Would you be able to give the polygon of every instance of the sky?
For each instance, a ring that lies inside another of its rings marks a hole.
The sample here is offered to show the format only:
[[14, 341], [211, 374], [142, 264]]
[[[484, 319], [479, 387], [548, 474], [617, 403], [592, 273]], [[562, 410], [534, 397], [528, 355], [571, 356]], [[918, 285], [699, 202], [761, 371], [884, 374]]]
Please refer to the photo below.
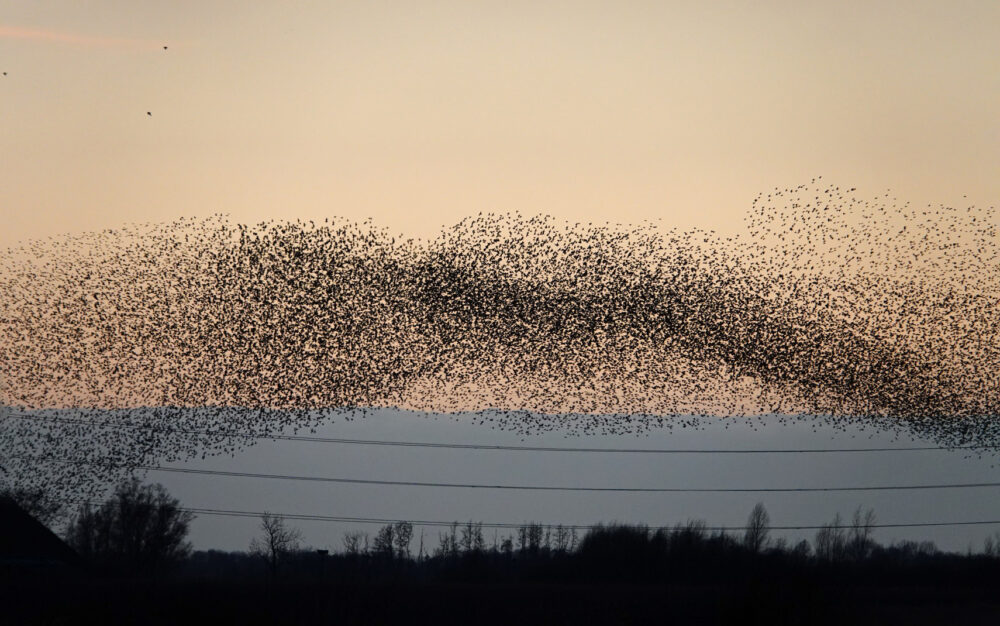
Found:
[[[545, 452], [373, 446], [265, 439], [240, 453], [164, 464], [173, 467], [287, 475], [462, 483], [606, 487], [701, 488], [806, 487], [996, 482], [998, 455], [971, 456], [964, 450], [782, 454], [662, 454]], [[877, 524], [1000, 520], [995, 488], [912, 491], [779, 493], [635, 493], [524, 491], [343, 484], [152, 472], [144, 478], [161, 483], [187, 507], [370, 518], [497, 523], [589, 524], [615, 522], [646, 524], [655, 528], [700, 519], [712, 526], [742, 526], [755, 502], [765, 503], [773, 526], [815, 526], [829, 523], [838, 512], [847, 521], [858, 506], [874, 509]], [[700, 427], [659, 428], [630, 434], [566, 436], [562, 431], [527, 436], [478, 424], [465, 417], [386, 410], [371, 411], [367, 417], [335, 415], [313, 433], [298, 431], [302, 436], [378, 440], [517, 446], [672, 449], [847, 448], [936, 446], [936, 442], [859, 425], [836, 428], [828, 422], [807, 418], [779, 421], [775, 417], [685, 420]], [[984, 539], [1000, 530], [1000, 525], [875, 529], [874, 538], [881, 543], [933, 540], [944, 551], [982, 550]], [[245, 550], [258, 531], [259, 519], [200, 515], [192, 522], [190, 538], [196, 549]], [[374, 537], [378, 524], [294, 520], [287, 523], [303, 532], [303, 546], [341, 551], [344, 531], [363, 531]], [[423, 530], [426, 550], [433, 550], [444, 527], [416, 527], [413, 553]], [[815, 537], [816, 530], [773, 531], [773, 537], [794, 542]], [[485, 528], [483, 533], [491, 546], [495, 529]], [[497, 529], [499, 539], [516, 531]]]
[[1, 246], [54, 234], [225, 212], [238, 222], [338, 216], [365, 219], [412, 236], [428, 236], [470, 214], [491, 210], [549, 214], [562, 219], [636, 223], [654, 219], [682, 228], [738, 229], [756, 193], [808, 181], [814, 175], [873, 195], [889, 189], [914, 202], [995, 201], [1000, 187], [994, 168], [1000, 156], [1000, 47], [995, 38], [1000, 10], [994, 2], [350, 2], [206, 2], [0, 2], [0, 144], [4, 145], [0, 176]]
[[[1000, 42], [1000, 4], [993, 2], [378, 2], [94, 1], [0, 2], [0, 134], [0, 247], [59, 234], [227, 213], [236, 223], [338, 217], [373, 222], [409, 236], [428, 237], [478, 211], [515, 211], [577, 221], [637, 223], [655, 219], [670, 227], [738, 231], [756, 193], [806, 182], [815, 176], [874, 195], [888, 189], [916, 203], [993, 203], [1000, 195]], [[586, 523], [617, 518], [656, 524], [703, 516], [711, 523], [739, 524], [757, 498], [644, 501], [634, 496], [586, 500], [446, 493], [271, 488], [162, 478], [187, 504], [331, 514]], [[666, 482], [665, 476], [703, 477], [706, 482], [776, 482], [789, 471], [786, 458], [760, 459], [741, 467], [687, 459], [550, 461], [532, 466], [437, 453], [389, 450], [362, 457], [385, 474], [481, 474], [484, 480], [527, 472], [542, 483], [573, 475], [581, 481]], [[858, 464], [854, 458], [798, 459], [795, 472], [847, 481], [992, 476], [990, 465], [950, 455], [900, 454]], [[883, 521], [938, 521], [947, 512], [963, 519], [1000, 517], [981, 492], [958, 492], [939, 499], [903, 494], [871, 501]], [[259, 447], [230, 467], [289, 467], [314, 475], [364, 469], [348, 450], [305, 456], [278, 443]], [[332, 431], [438, 440], [457, 435], [489, 443], [499, 436], [468, 424], [391, 421], [368, 428], [333, 421]], [[856, 501], [813, 496], [766, 501], [775, 522], [824, 523], [838, 510], [849, 515]], [[198, 547], [244, 548], [253, 532], [252, 521], [198, 519], [193, 536]], [[926, 529], [876, 537], [931, 538], [954, 550], [980, 542], [990, 528], [971, 531]], [[783, 430], [752, 431], [755, 446], [783, 441]], [[834, 435], [795, 431], [794, 440], [823, 446]], [[711, 429], [683, 443], [730, 442]], [[324, 545], [322, 532], [304, 524], [310, 543]]]

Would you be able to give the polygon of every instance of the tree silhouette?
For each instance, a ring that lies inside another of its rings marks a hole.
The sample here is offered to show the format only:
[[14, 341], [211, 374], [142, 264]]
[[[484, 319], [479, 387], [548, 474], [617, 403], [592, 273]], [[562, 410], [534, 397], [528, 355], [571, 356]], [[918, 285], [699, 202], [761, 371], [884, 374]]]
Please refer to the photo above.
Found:
[[250, 546], [250, 553], [264, 560], [272, 577], [276, 576], [280, 565], [287, 558], [288, 554], [297, 550], [301, 540], [300, 530], [286, 527], [284, 517], [266, 512], [262, 515], [260, 528], [262, 532], [262, 537], [252, 539]]
[[527, 549], [532, 554], [537, 554], [541, 549], [543, 543], [544, 529], [542, 525], [538, 523], [532, 523], [527, 525], [526, 533], [527, 541]]
[[343, 538], [343, 542], [346, 554], [350, 556], [356, 556], [362, 553], [364, 548], [367, 544], [367, 534], [360, 531], [351, 531], [346, 533]]
[[409, 558], [410, 554], [410, 544], [412, 540], [413, 532], [413, 526], [409, 522], [401, 521], [394, 524], [394, 543], [396, 548], [396, 552], [399, 557], [403, 559]]
[[748, 518], [746, 525], [743, 542], [746, 547], [754, 553], [759, 553], [766, 547], [770, 530], [769, 526], [770, 520], [769, 516], [762, 502], [758, 502], [753, 508]]
[[797, 557], [802, 558], [808, 558], [812, 552], [812, 547], [807, 539], [803, 539], [794, 545], [790, 552]]
[[989, 557], [993, 557], [1000, 556], [1000, 532], [995, 532], [992, 536], [987, 536], [984, 542], [983, 554]]
[[87, 504], [82, 505], [67, 527], [65, 539], [80, 555], [103, 568], [131, 573], [153, 573], [186, 557], [190, 552], [190, 544], [185, 541], [193, 514], [182, 510], [177, 499], [171, 497], [161, 484], [144, 485], [134, 477], [118, 486], [112, 498], [94, 510]]
[[831, 523], [822, 527], [816, 534], [815, 541], [815, 552], [817, 557], [823, 560], [836, 560], [843, 557], [846, 549], [847, 538], [842, 523], [842, 518], [838, 512]]
[[871, 552], [873, 545], [872, 537], [875, 520], [875, 514], [873, 509], [863, 510], [860, 505], [855, 511], [852, 518], [852, 523], [849, 529], [847, 541], [847, 551], [852, 559], [861, 560], [867, 557]]
[[485, 548], [485, 542], [482, 530], [482, 523], [475, 523], [470, 521], [462, 527], [461, 532], [460, 545], [462, 550], [467, 553], [476, 552], [482, 552]]
[[439, 544], [437, 552], [440, 556], [447, 557], [455, 557], [459, 552], [458, 527], [458, 523], [454, 522], [445, 532], [439, 534]]
[[375, 537], [373, 547], [375, 555], [379, 555], [391, 560], [394, 555], [395, 548], [396, 530], [394, 524], [386, 524], [380, 528]]
[[500, 544], [500, 552], [506, 556], [510, 557], [513, 554], [514, 546], [513, 538], [509, 535], [504, 537]]
[[554, 537], [554, 550], [561, 553], [568, 551], [570, 548], [571, 535], [569, 530], [561, 524], [555, 528]]

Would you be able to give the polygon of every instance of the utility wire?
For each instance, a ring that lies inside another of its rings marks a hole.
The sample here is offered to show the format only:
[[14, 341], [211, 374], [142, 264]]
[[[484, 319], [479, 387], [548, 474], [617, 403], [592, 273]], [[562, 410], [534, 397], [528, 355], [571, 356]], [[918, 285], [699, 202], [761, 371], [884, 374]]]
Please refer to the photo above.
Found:
[[[448, 527], [462, 522], [434, 520], [408, 520], [400, 518], [384, 518], [339, 516], [319, 514], [284, 513], [270, 511], [269, 513], [289, 520], [314, 521], [337, 523], [382, 524], [406, 522], [416, 526]], [[888, 523], [867, 525], [871, 528], [907, 528], [985, 525], [1000, 525], [1000, 520], [977, 520], [971, 521]], [[255, 518], [261, 516], [266, 512], [192, 507], [179, 507], [184, 511], [199, 515]], [[491, 528], [514, 529], [537, 522], [474, 522], [483, 527]], [[817, 530], [831, 526], [827, 525], [794, 525], [768, 526], [772, 530], [782, 531], [793, 530]], [[698, 528], [711, 532], [744, 531], [749, 527], [743, 526], [698, 526]], [[562, 524], [563, 529], [590, 530], [610, 526], [606, 524]], [[851, 523], [844, 523], [839, 528], [851, 528]], [[76, 501], [82, 503], [101, 504], [87, 501]], [[540, 524], [544, 526], [558, 526], [558, 524]]]
[[14, 458], [43, 462], [51, 462], [78, 465], [96, 465], [110, 469], [112, 468], [185, 474], [296, 481], [388, 486], [539, 491], [593, 492], [646, 493], [778, 493], [934, 490], [966, 488], [1000, 488], [1000, 482], [940, 483], [934, 484], [812, 487], [608, 487], [464, 483], [315, 476], [247, 472], [134, 464], [119, 465], [90, 461], [78, 461], [48, 457], [34, 457], [22, 455], [10, 455]]
[[839, 492], [952, 489], [961, 488], [1000, 488], [1000, 482], [954, 483], [934, 484], [859, 486], [807, 487], [747, 487], [731, 488], [665, 487], [605, 487], [460, 483], [368, 479], [243, 472], [187, 468], [136, 465], [133, 469], [174, 473], [280, 480], [373, 485], [448, 488], [542, 491], [607, 492], [636, 493], [750, 493], [799, 492]]

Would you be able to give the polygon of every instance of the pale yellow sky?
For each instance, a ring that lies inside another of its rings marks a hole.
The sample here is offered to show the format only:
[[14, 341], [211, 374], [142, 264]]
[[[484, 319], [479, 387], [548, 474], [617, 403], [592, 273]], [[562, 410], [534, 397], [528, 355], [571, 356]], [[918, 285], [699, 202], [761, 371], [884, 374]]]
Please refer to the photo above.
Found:
[[0, 246], [52, 234], [226, 212], [239, 222], [335, 216], [373, 220], [396, 231], [425, 237], [479, 210], [545, 213], [571, 220], [629, 222], [662, 219], [665, 226], [737, 229], [756, 192], [803, 183], [816, 176], [872, 196], [889, 188], [915, 203], [955, 202], [967, 193], [968, 203], [995, 204], [1000, 192], [1000, 2], [392, 2], [98, 1], [0, 2], [0, 120]]

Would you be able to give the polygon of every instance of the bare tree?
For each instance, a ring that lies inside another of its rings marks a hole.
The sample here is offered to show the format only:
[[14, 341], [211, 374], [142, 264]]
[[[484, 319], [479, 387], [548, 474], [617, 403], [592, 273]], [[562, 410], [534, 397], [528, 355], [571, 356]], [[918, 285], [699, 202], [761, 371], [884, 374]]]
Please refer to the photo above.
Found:
[[834, 560], [842, 558], [845, 552], [847, 540], [841, 517], [838, 512], [831, 523], [822, 527], [817, 533], [815, 539], [815, 553], [818, 558], [828, 560]]
[[473, 546], [474, 550], [481, 552], [486, 551], [486, 543], [482, 528], [483, 527], [482, 522], [476, 522], [475, 527]]
[[400, 558], [409, 558], [410, 554], [410, 544], [412, 540], [413, 532], [413, 527], [411, 523], [403, 521], [395, 523], [394, 530], [394, 541], [397, 553]]
[[530, 523], [527, 528], [527, 534], [528, 548], [529, 552], [536, 554], [540, 551], [542, 545], [544, 530], [542, 525], [537, 523]]
[[850, 557], [856, 560], [862, 560], [870, 554], [873, 544], [872, 538], [875, 520], [874, 510], [870, 508], [865, 511], [859, 505], [853, 514], [847, 541], [847, 549]]
[[363, 548], [367, 545], [367, 534], [360, 531], [351, 531], [344, 534], [343, 541], [346, 555], [356, 556], [362, 553]]
[[987, 536], [984, 542], [984, 547], [983, 551], [984, 555], [991, 557], [1000, 556], [1000, 531], [991, 536]]
[[676, 524], [669, 533], [671, 549], [678, 549], [689, 550], [700, 545], [707, 539], [708, 533], [706, 524], [703, 520], [689, 519], [685, 522]]
[[768, 542], [769, 529], [770, 518], [763, 504], [759, 501], [753, 508], [748, 518], [743, 541], [744, 545], [750, 550], [755, 553], [761, 552]]
[[375, 554], [383, 556], [392, 559], [395, 551], [395, 526], [392, 524], [386, 524], [380, 528], [375, 537], [373, 546]]
[[457, 555], [459, 551], [458, 528], [458, 522], [453, 522], [449, 529], [444, 532], [439, 534], [439, 545], [437, 549], [437, 554], [446, 557], [453, 557]]
[[467, 553], [474, 552], [482, 552], [485, 548], [485, 542], [482, 530], [482, 523], [475, 523], [470, 521], [462, 527], [460, 543], [462, 550]]
[[264, 512], [260, 528], [262, 532], [262, 537], [252, 539], [249, 547], [250, 553], [263, 559], [267, 565], [272, 576], [276, 576], [280, 565], [286, 558], [288, 554], [299, 549], [301, 538], [301, 532], [297, 529], [286, 527], [282, 516]]
[[462, 551], [466, 553], [472, 552], [473, 548], [473, 533], [474, 531], [473, 524], [470, 520], [468, 523], [462, 526], [459, 544]]
[[569, 530], [561, 524], [556, 527], [554, 534], [554, 549], [558, 552], [565, 552], [569, 549], [570, 539], [571, 539]]

